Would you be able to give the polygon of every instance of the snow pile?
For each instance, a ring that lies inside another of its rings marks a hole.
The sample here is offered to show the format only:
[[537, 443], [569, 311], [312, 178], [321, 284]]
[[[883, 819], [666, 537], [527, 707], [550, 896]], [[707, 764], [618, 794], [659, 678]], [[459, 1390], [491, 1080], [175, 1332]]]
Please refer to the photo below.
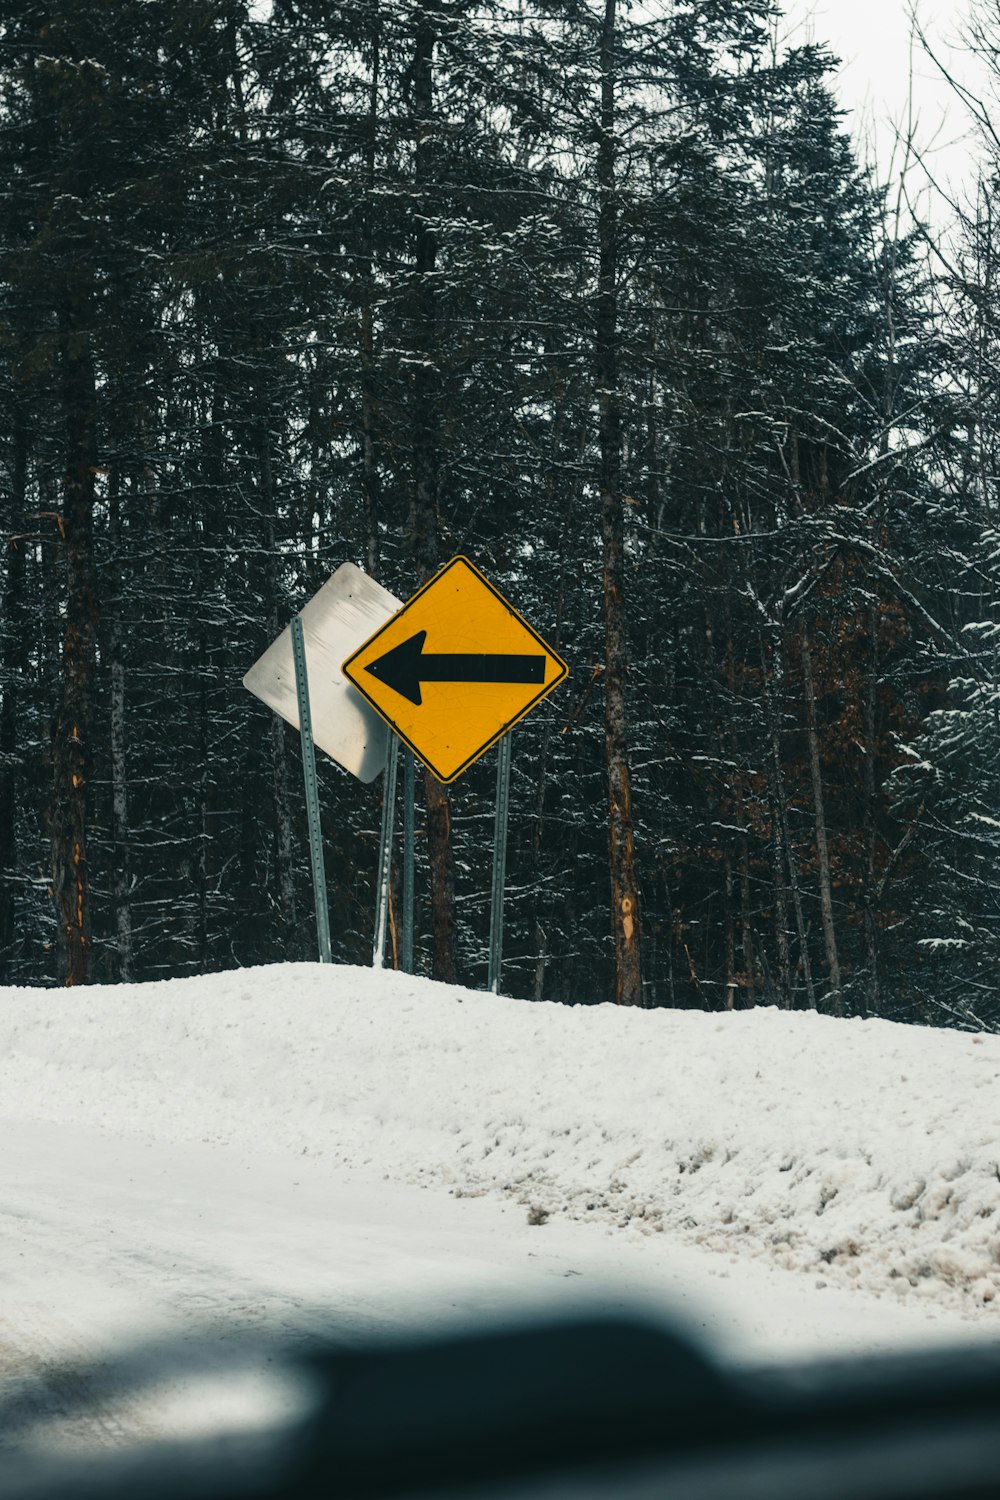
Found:
[[362, 969], [288, 965], [158, 984], [66, 991], [0, 990], [0, 1111], [9, 1118], [67, 1122], [154, 1140], [223, 1142], [250, 1153], [294, 1152], [399, 1181], [445, 1184], [456, 1194], [502, 1193], [521, 1201], [533, 1223], [558, 1213], [643, 1235], [665, 1230], [728, 1254], [757, 1256], [824, 1280], [968, 1309], [1000, 1299], [1000, 1038], [762, 1010], [730, 1015], [534, 1005]]

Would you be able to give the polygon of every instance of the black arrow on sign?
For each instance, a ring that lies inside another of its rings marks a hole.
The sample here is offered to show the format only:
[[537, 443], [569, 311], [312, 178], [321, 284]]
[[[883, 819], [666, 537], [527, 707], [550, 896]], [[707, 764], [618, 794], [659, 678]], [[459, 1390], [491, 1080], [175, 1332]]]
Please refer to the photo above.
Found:
[[425, 654], [423, 648], [427, 631], [418, 632], [367, 666], [366, 671], [417, 706], [422, 703], [421, 684], [428, 682], [492, 683], [503, 684], [544, 684], [546, 659], [545, 655], [464, 653], [443, 653]]

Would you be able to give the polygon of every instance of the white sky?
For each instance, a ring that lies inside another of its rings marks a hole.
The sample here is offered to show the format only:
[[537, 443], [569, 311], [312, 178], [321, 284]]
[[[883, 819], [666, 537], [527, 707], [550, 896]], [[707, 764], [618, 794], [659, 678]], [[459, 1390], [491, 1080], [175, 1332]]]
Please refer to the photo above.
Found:
[[[879, 166], [884, 172], [892, 161], [893, 123], [905, 123], [911, 67], [910, 0], [784, 0], [790, 38], [823, 42], [844, 61], [836, 88], [843, 105], [853, 111], [850, 120], [863, 156], [871, 156], [863, 142], [875, 138]], [[916, 45], [912, 52], [914, 110], [918, 120], [918, 142], [934, 175], [952, 192], [960, 192], [973, 176], [973, 145], [969, 129], [969, 117], [929, 58]], [[922, 27], [942, 61], [968, 86], [977, 87], [977, 66], [961, 40], [973, 0], [919, 0], [918, 13]]]

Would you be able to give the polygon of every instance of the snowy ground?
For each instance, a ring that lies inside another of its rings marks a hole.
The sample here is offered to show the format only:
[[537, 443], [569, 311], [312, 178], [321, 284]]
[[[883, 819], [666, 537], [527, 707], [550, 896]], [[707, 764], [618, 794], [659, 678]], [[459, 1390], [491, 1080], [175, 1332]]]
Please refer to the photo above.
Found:
[[[410, 1323], [514, 1318], [516, 1309], [593, 1303], [673, 1309], [732, 1362], [995, 1336], [1000, 1330], [1000, 1039], [762, 1011], [725, 1016], [530, 1005], [365, 970], [297, 964], [156, 985], [65, 991], [0, 991], [0, 1406], [6, 1401], [8, 1442], [104, 1447], [138, 1435], [253, 1420], [294, 1400], [249, 1352], [242, 1380], [213, 1385], [208, 1350], [240, 1351], [267, 1333], [295, 1342], [316, 1333], [354, 1343]], [[71, 1372], [154, 1337], [171, 1343], [173, 1362], [153, 1393]], [[74, 1401], [73, 1380], [90, 1381], [86, 1412]]]

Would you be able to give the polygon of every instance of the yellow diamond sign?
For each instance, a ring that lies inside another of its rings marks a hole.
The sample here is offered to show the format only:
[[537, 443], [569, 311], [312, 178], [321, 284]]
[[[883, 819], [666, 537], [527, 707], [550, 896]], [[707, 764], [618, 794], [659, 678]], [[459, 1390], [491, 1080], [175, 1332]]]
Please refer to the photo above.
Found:
[[455, 557], [343, 664], [344, 675], [442, 782], [452, 782], [567, 675], [567, 665], [465, 557]]

